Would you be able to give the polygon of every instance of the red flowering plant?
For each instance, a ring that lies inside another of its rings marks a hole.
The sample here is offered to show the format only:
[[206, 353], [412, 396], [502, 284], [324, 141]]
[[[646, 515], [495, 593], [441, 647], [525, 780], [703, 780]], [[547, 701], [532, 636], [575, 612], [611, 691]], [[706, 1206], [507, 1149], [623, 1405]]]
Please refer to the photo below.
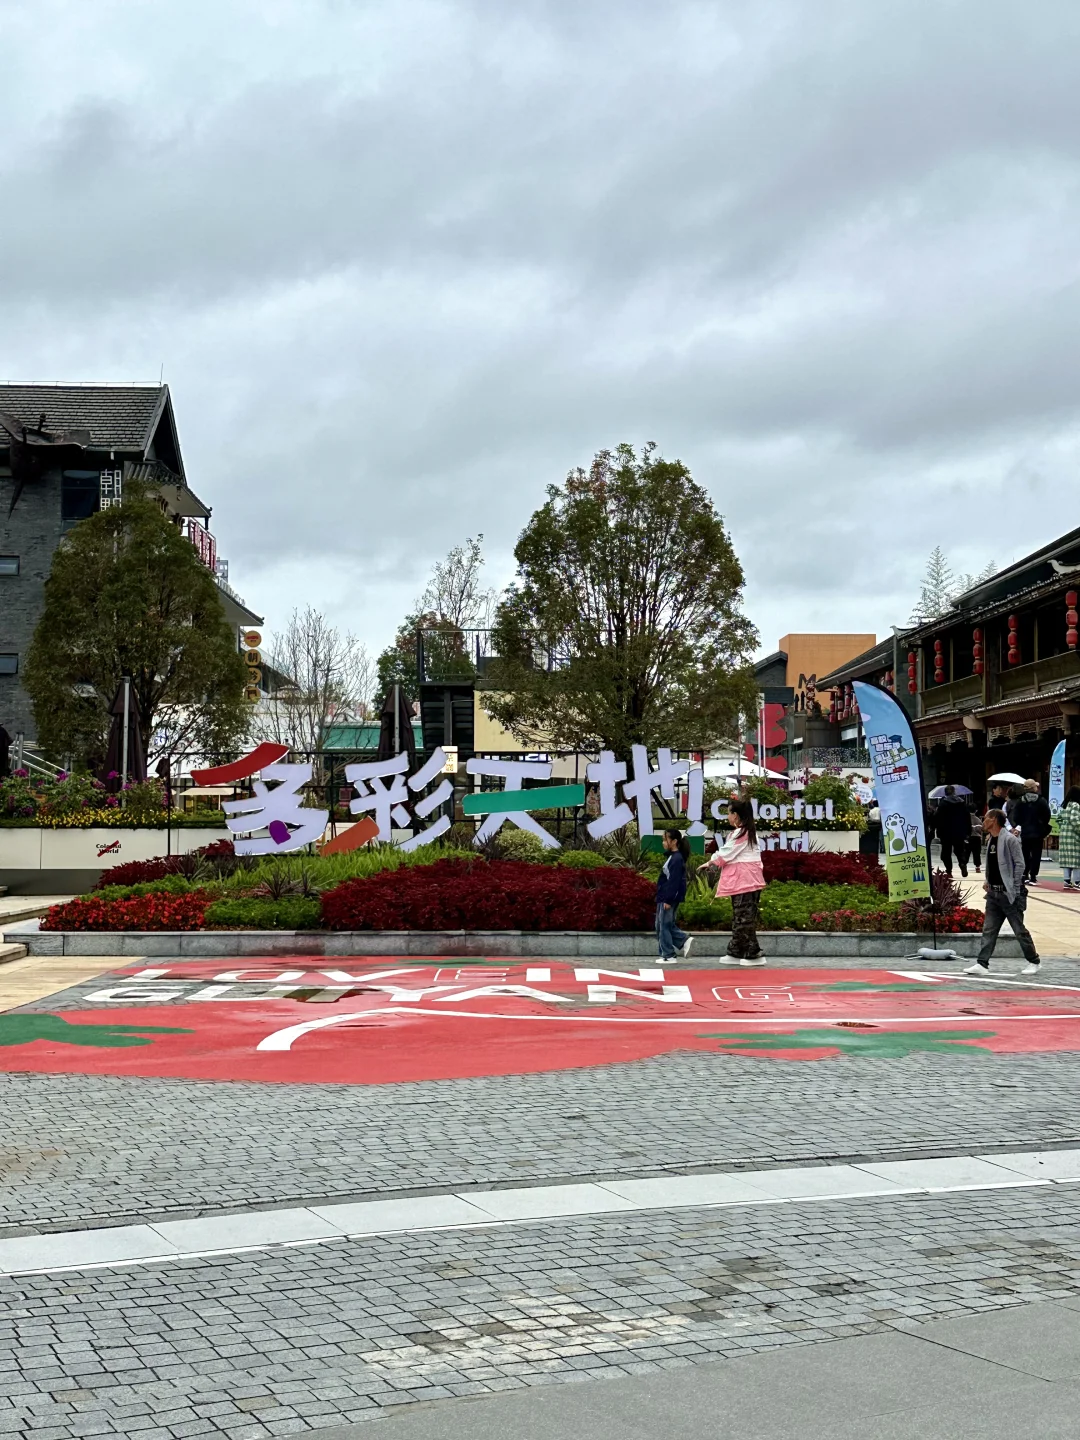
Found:
[[[818, 931], [841, 932], [896, 933], [930, 933], [934, 928], [934, 918], [929, 910], [919, 908], [910, 901], [895, 908], [878, 912], [862, 913], [849, 909], [812, 913], [808, 927]], [[965, 907], [960, 907], [936, 917], [938, 934], [976, 933], [981, 931], [984, 917], [982, 912]]]
[[651, 928], [655, 913], [654, 885], [640, 875], [617, 867], [579, 869], [477, 859], [449, 860], [352, 879], [322, 895], [323, 924], [331, 930], [441, 930], [445, 929], [622, 931]]
[[877, 856], [857, 853], [807, 852], [788, 850], [763, 851], [762, 858], [765, 881], [793, 881], [805, 884], [852, 884], [873, 886], [884, 894], [888, 892], [887, 870], [878, 862]]
[[203, 861], [215, 868], [222, 867], [227, 869], [236, 858], [232, 840], [219, 840], [195, 851], [180, 855], [155, 857], [147, 860], [126, 862], [103, 871], [93, 889], [100, 890], [112, 886], [128, 886], [149, 883], [174, 875], [194, 876]]
[[155, 892], [123, 899], [110, 900], [96, 895], [81, 897], [51, 908], [41, 922], [40, 928], [45, 931], [190, 931], [202, 928], [207, 907], [215, 897], [204, 890], [192, 890], [182, 894]]

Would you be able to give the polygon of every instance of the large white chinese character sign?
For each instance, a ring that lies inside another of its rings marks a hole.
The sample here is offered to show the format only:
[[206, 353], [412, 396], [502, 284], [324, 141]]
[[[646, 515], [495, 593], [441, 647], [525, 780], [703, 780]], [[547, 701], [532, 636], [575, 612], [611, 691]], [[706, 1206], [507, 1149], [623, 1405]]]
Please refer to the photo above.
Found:
[[193, 772], [193, 778], [200, 784], [229, 784], [255, 776], [252, 796], [222, 803], [227, 826], [233, 835], [236, 854], [253, 856], [293, 852], [318, 840], [326, 828], [329, 811], [304, 806], [300, 788], [312, 779], [313, 765], [280, 763], [288, 752], [288, 746], [263, 744], [249, 755], [231, 765]]
[[[409, 764], [408, 755], [404, 753], [390, 759], [352, 764], [346, 767], [346, 777], [358, 793], [349, 807], [354, 815], [371, 813], [378, 827], [377, 837], [386, 844], [393, 840], [393, 827], [404, 828], [410, 826], [412, 819], [406, 805], [409, 800], [409, 791], [419, 795], [446, 769], [446, 754], [441, 748], [436, 748], [431, 757], [406, 781], [405, 777]], [[417, 818], [424, 819], [453, 797], [453, 782], [444, 778], [431, 793], [413, 802], [413, 809]], [[445, 814], [402, 844], [401, 849], [410, 850], [422, 844], [430, 843], [450, 828], [451, 818]]]
[[[436, 840], [451, 828], [454, 791], [445, 750], [439, 747], [411, 773], [408, 754], [346, 765], [345, 776], [356, 792], [349, 809], [359, 822], [322, 848], [328, 853], [343, 852], [374, 839], [408, 851]], [[328, 811], [303, 804], [303, 787], [312, 781], [312, 765], [283, 763], [288, 747], [266, 743], [234, 764], [192, 773], [199, 784], [225, 784], [253, 778], [253, 795], [223, 803], [237, 854], [264, 855], [295, 851], [321, 838], [328, 821]], [[659, 748], [653, 769], [645, 746], [632, 746], [630, 770], [608, 750], [587, 767], [588, 780], [598, 787], [600, 813], [585, 826], [591, 838], [600, 839], [636, 821], [640, 838], [654, 837], [653, 796], [677, 800], [676, 783], [685, 786], [684, 821], [690, 836], [706, 834], [703, 816], [704, 775], [701, 766], [673, 758], [670, 749]], [[477, 756], [468, 760], [465, 771], [476, 781], [501, 780], [499, 789], [477, 789], [462, 798], [463, 816], [480, 820], [473, 842], [482, 846], [508, 823], [532, 834], [548, 849], [559, 848], [559, 839], [535, 816], [585, 805], [585, 785], [580, 783], [548, 784], [554, 767], [548, 758], [506, 759]]]

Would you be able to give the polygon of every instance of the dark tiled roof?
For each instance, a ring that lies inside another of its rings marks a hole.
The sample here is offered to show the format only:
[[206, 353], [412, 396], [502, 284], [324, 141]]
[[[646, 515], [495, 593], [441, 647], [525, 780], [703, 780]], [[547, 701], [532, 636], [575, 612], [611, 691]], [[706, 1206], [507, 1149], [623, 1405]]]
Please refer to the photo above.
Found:
[[[852, 679], [857, 679], [882, 667], [891, 668], [894, 652], [894, 642], [891, 636], [816, 681], [818, 691], [835, 687]], [[902, 651], [905, 637], [901, 635], [899, 643]]]
[[[0, 385], [0, 410], [35, 428], [44, 412], [46, 430], [56, 432], [78, 429], [90, 430], [92, 448], [143, 452], [150, 443], [158, 421], [168, 401], [168, 386], [74, 385]], [[0, 445], [7, 441], [6, 432], [0, 432]]]

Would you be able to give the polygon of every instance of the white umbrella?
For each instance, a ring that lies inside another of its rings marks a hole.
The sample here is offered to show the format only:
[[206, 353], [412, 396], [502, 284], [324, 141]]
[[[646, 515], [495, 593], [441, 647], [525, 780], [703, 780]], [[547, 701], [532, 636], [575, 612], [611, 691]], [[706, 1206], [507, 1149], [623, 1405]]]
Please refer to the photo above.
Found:
[[[930, 791], [928, 798], [934, 800], [943, 798], [946, 793], [946, 785], [940, 785]], [[952, 788], [955, 794], [959, 796], [970, 796], [973, 792], [968, 788], [961, 785], [954, 785]]]
[[705, 778], [709, 780], [720, 780], [746, 778], [766, 778], [774, 782], [787, 780], [786, 774], [781, 774], [764, 768], [751, 761], [744, 759], [738, 762], [733, 759], [714, 760], [706, 759], [704, 763]]
[[1002, 772], [997, 774], [990, 776], [987, 783], [992, 784], [998, 783], [1024, 785], [1026, 777], [1020, 775], [1013, 772]]

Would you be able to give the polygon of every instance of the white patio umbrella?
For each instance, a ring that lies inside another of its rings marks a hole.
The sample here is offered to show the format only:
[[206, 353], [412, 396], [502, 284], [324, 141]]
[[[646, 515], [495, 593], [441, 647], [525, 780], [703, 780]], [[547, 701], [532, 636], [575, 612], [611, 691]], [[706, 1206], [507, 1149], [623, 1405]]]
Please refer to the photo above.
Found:
[[1014, 772], [1001, 772], [989, 777], [987, 783], [992, 784], [998, 783], [1024, 785], [1026, 778]]

